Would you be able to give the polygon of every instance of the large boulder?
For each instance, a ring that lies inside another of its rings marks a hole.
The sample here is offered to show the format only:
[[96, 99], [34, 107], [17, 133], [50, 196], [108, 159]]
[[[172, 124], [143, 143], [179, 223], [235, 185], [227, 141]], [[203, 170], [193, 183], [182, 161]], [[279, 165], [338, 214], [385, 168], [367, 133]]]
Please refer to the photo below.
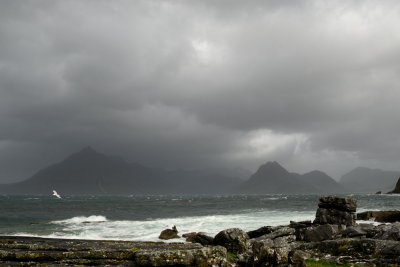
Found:
[[213, 244], [215, 245], [219, 245], [225, 247], [228, 251], [236, 254], [240, 254], [245, 252], [250, 248], [249, 237], [246, 232], [238, 228], [231, 228], [222, 231], [217, 234], [214, 238]]
[[330, 240], [336, 238], [339, 233], [339, 230], [338, 225], [323, 224], [325, 225], [314, 226], [306, 228], [304, 235], [304, 240], [308, 242], [317, 242], [325, 240]]
[[189, 242], [194, 243], [198, 243], [202, 245], [212, 245], [214, 240], [213, 237], [207, 235], [206, 233], [202, 232], [197, 232], [199, 233], [194, 232], [192, 233], [183, 234], [182, 237], [186, 238], [186, 241]]
[[330, 196], [325, 197], [321, 197], [316, 214], [316, 217], [314, 221], [315, 224], [335, 224], [342, 225], [351, 226], [355, 225], [356, 213], [355, 214], [357, 204], [356, 200], [351, 198], [345, 198]]
[[373, 238], [378, 239], [385, 240], [389, 240], [400, 241], [400, 223], [398, 222], [396, 223], [394, 223], [386, 225], [380, 225], [375, 228], [377, 232]]
[[178, 231], [176, 227], [174, 225], [172, 229], [166, 229], [161, 232], [159, 236], [159, 239], [167, 240], [171, 239], [180, 238], [179, 234], [178, 236]]
[[289, 258], [289, 254], [296, 246], [295, 239], [296, 241], [295, 229], [288, 227], [282, 226], [270, 228], [273, 230], [272, 232], [251, 240], [252, 242], [252, 249], [253, 259], [252, 266], [288, 266]]

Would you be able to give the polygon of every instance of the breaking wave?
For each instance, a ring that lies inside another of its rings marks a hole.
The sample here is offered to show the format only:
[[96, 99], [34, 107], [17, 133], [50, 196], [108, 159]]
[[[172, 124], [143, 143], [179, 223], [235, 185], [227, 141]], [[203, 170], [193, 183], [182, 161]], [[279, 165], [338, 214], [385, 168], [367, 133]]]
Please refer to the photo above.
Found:
[[[249, 213], [226, 215], [193, 216], [187, 217], [154, 219], [141, 221], [129, 220], [110, 220], [101, 215], [82, 216], [61, 220], [49, 222], [56, 227], [50, 232], [42, 235], [21, 232], [14, 235], [37, 236], [55, 238], [64, 238], [71, 239], [75, 238], [84, 239], [107, 240], [129, 240], [152, 241], [159, 241], [158, 237], [160, 232], [165, 229], [176, 225], [180, 234], [191, 232], [205, 232], [212, 236], [216, 235], [219, 231], [229, 228], [237, 227], [246, 231], [253, 230], [266, 225], [281, 225], [288, 224], [290, 220], [299, 221], [313, 219], [314, 213], [307, 212], [257, 211]], [[171, 241], [184, 241], [184, 239], [175, 239]]]

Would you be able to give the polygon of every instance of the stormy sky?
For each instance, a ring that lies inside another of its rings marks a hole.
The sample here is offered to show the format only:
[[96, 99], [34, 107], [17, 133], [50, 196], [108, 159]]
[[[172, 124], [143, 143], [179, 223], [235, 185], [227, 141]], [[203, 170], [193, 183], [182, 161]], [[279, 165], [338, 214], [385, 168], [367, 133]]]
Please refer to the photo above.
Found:
[[128, 160], [165, 168], [245, 168], [252, 171], [267, 161], [276, 160], [289, 170], [303, 173], [317, 168], [336, 178], [355, 167], [362, 166], [400, 171], [400, 1], [289, 1], [283, 0], [261, 1], [219, 0], [215, 1], [157, 0], [73, 1], [42, 0], [28, 1], [0, 0], [0, 182], [10, 182], [25, 179], [39, 169], [89, 145], [106, 154], [119, 155]]

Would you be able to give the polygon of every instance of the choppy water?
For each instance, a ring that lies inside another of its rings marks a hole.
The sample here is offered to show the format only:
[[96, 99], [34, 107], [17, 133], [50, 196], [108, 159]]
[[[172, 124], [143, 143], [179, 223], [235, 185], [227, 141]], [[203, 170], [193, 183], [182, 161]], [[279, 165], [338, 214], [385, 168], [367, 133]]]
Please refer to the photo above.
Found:
[[[213, 235], [226, 228], [239, 227], [246, 231], [256, 229], [262, 226], [288, 224], [290, 220], [310, 220], [314, 218], [317, 207], [319, 195], [259, 195], [177, 196], [65, 196], [61, 199], [51, 196], [0, 196], [0, 235], [21, 235], [70, 238], [127, 240], [157, 240], [158, 235], [163, 229], [176, 225], [180, 233], [200, 231]], [[358, 211], [373, 210], [387, 210], [400, 209], [400, 195], [379, 195], [355, 194], [350, 196], [358, 199]]]

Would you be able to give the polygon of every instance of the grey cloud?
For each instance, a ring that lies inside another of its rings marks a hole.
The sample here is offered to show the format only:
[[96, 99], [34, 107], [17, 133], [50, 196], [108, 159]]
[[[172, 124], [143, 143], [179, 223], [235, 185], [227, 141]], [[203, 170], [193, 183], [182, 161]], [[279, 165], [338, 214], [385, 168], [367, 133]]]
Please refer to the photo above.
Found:
[[345, 3], [309, 1], [219, 1], [208, 2], [166, 1], [95, 1], [42, 1], [4, 1], [0, 3], [0, 156], [1, 182], [25, 178], [35, 170], [89, 144], [105, 152], [122, 156], [130, 160], [167, 168], [184, 167], [190, 168], [243, 166], [251, 169], [268, 160], [277, 160], [294, 171], [306, 171], [318, 168], [336, 176], [358, 165], [397, 169], [400, 143], [397, 134], [400, 128], [397, 122], [400, 76], [398, 27], [400, 7], [396, 1], [349, 1]]

